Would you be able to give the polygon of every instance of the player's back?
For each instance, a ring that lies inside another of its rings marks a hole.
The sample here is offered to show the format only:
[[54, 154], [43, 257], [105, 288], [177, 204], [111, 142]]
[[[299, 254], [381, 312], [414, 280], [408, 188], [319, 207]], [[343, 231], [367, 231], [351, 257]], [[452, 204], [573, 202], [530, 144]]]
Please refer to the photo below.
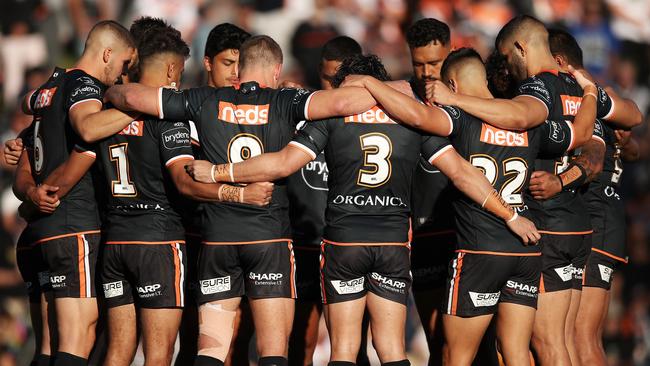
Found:
[[178, 192], [167, 170], [168, 166], [183, 159], [194, 159], [191, 154], [189, 126], [183, 122], [160, 121], [152, 117], [144, 116], [133, 121], [119, 133], [99, 143], [96, 150], [99, 164], [102, 173], [102, 186], [107, 198], [105, 225], [106, 240], [110, 242], [125, 241], [163, 242], [173, 240], [183, 240], [184, 231], [178, 209], [182, 202]]
[[314, 154], [316, 150], [324, 149], [329, 171], [328, 183], [329, 191], [324, 238], [333, 242], [356, 243], [405, 243], [409, 241], [409, 229], [410, 199], [412, 176], [420, 155], [423, 138], [419, 133], [396, 123], [380, 107], [374, 107], [362, 114], [341, 118], [310, 122], [300, 131], [292, 144]]

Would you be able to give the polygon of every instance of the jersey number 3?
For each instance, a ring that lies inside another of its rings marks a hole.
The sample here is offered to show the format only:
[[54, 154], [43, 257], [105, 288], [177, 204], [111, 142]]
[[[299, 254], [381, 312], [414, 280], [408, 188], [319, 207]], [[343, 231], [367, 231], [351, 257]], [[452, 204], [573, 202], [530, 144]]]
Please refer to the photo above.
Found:
[[124, 143], [122, 144], [109, 146], [110, 160], [116, 163], [117, 169], [117, 180], [112, 180], [112, 195], [118, 197], [131, 197], [137, 195], [136, 187], [130, 179], [129, 165], [127, 153], [128, 149], [128, 143]]
[[392, 152], [392, 144], [390, 139], [385, 135], [378, 133], [371, 133], [360, 136], [360, 143], [361, 149], [364, 153], [364, 167], [358, 171], [358, 175], [357, 184], [364, 187], [375, 188], [384, 184], [391, 178], [392, 168], [390, 160]]

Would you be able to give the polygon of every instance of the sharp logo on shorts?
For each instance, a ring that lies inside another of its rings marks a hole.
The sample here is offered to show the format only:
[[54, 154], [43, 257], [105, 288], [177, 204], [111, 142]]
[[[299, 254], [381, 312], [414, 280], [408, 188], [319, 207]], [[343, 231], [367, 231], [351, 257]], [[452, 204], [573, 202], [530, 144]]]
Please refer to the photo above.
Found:
[[104, 294], [105, 298], [111, 298], [115, 297], [122, 296], [124, 292], [123, 283], [122, 281], [118, 281], [114, 282], [108, 283], [103, 284], [103, 286]]
[[119, 133], [120, 135], [137, 136], [143, 136], [144, 121], [133, 121], [128, 125]]
[[249, 279], [253, 280], [255, 285], [281, 285], [282, 283], [283, 273], [259, 273], [249, 272]]
[[479, 293], [470, 291], [469, 294], [472, 301], [475, 307], [487, 307], [496, 305], [500, 297], [500, 292], [492, 293]]
[[353, 195], [337, 195], [332, 202], [339, 205], [342, 204], [348, 205], [365, 206], [372, 206], [395, 207], [407, 207], [407, 205], [403, 202], [401, 198], [392, 196], [381, 196], [373, 195], [369, 196], [359, 195], [351, 196]]
[[561, 279], [565, 282], [569, 281], [573, 278], [574, 268], [572, 265], [566, 265], [568, 266], [558, 268], [554, 268], [555, 271]]
[[528, 139], [527, 132], [518, 132], [502, 130], [487, 124], [483, 123], [482, 126], [480, 141], [491, 145], [515, 147], [528, 147]]
[[561, 95], [561, 98], [563, 110], [563, 115], [568, 116], [575, 116], [580, 108], [582, 97], [573, 96], [567, 95]]
[[379, 287], [395, 292], [403, 294], [405, 291], [407, 285], [405, 282], [392, 279], [381, 275], [375, 272], [371, 272], [371, 278], [376, 281]]
[[365, 123], [369, 124], [376, 123], [390, 123], [394, 124], [398, 122], [396, 122], [388, 116], [388, 114], [380, 108], [375, 106], [368, 110], [360, 114], [345, 117], [345, 123]]
[[573, 274], [574, 274], [574, 278], [581, 281], [583, 277], [584, 268], [578, 268], [574, 267]]
[[162, 295], [161, 288], [162, 286], [159, 284], [154, 284], [152, 285], [148, 285], [140, 287], [137, 287], [138, 294], [140, 298], [148, 298]]
[[525, 284], [511, 280], [508, 280], [506, 284], [507, 288], [514, 290], [515, 294], [520, 295], [536, 298], [538, 293], [538, 287], [536, 286]]
[[57, 87], [53, 87], [55, 88], [48, 89], [44, 89], [40, 90], [36, 98], [33, 109], [38, 109], [46, 107], [50, 105], [51, 105], [53, 97], [57, 89]]
[[268, 123], [269, 111], [269, 104], [261, 105], [249, 105], [245, 104], [237, 105], [228, 102], [220, 101], [219, 104], [219, 108], [218, 119], [230, 123], [248, 125], [262, 125]]
[[609, 267], [599, 264], [598, 265], [598, 266], [600, 274], [602, 280], [608, 283], [610, 282], [613, 271], [613, 269]]
[[359, 278], [346, 281], [338, 280], [332, 280], [330, 281], [332, 285], [338, 294], [342, 295], [358, 293], [364, 290], [365, 277], [361, 277]]
[[62, 288], [66, 286], [65, 280], [66, 282], [66, 276], [64, 275], [59, 275], [57, 276], [50, 276], [50, 282], [53, 288]]
[[231, 290], [231, 280], [230, 276], [225, 276], [227, 277], [222, 277], [209, 279], [200, 281], [200, 285], [201, 293], [204, 295], [219, 293], [229, 291]]

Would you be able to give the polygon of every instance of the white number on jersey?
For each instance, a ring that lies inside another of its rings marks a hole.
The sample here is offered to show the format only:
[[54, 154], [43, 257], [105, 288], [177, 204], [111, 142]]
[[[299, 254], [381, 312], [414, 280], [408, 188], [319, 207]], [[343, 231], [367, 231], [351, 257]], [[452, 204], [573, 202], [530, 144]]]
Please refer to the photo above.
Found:
[[127, 155], [128, 147], [128, 143], [121, 143], [123, 144], [113, 145], [109, 147], [111, 161], [116, 162], [117, 172], [117, 180], [112, 181], [112, 196], [123, 197], [137, 196], [137, 191], [135, 185], [130, 181], [128, 157]]
[[360, 143], [361, 149], [364, 153], [364, 167], [369, 169], [359, 169], [357, 184], [361, 186], [372, 188], [378, 187], [384, 184], [391, 178], [392, 168], [389, 158], [390, 159], [392, 152], [392, 144], [390, 140], [386, 135], [378, 133], [371, 133], [360, 136]]

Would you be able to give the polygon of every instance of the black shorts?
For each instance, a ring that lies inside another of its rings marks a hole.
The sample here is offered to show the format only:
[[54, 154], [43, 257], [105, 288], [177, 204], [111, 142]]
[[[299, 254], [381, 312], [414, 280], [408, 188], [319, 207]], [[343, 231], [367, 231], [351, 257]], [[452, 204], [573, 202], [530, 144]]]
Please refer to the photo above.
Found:
[[421, 236], [414, 237], [411, 247], [411, 269], [413, 280], [413, 291], [424, 291], [444, 288], [447, 282], [447, 270], [449, 263], [455, 255], [456, 245], [456, 233], [452, 231], [451, 232], [435, 233], [431, 235]]
[[137, 244], [133, 243], [117, 244], [106, 244], [104, 248], [101, 275], [101, 281], [107, 306], [112, 307], [135, 303], [139, 308], [178, 308], [184, 306], [185, 268], [186, 263], [185, 244], [181, 241], [162, 244], [157, 243]]
[[412, 278], [410, 272], [410, 247], [406, 245], [341, 245], [324, 242], [321, 246], [321, 273], [323, 304], [355, 300], [364, 297], [367, 291], [386, 299], [406, 305], [408, 294], [412, 284]]
[[620, 263], [625, 263], [609, 254], [596, 250], [592, 250], [589, 255], [585, 269], [585, 273], [583, 283], [583, 287], [593, 287], [602, 288], [606, 290], [610, 290], [614, 272]]
[[16, 249], [16, 259], [18, 268], [27, 288], [30, 303], [40, 303], [41, 294], [45, 292], [51, 291], [49, 272], [43, 258], [41, 247], [38, 245], [20, 246]]
[[315, 302], [318, 303], [321, 301], [320, 276], [320, 248], [311, 246], [295, 246], [296, 278], [297, 300], [311, 303]]
[[499, 303], [511, 303], [536, 308], [539, 289], [540, 276], [542, 261], [540, 256], [524, 256], [481, 254], [458, 252], [449, 265], [449, 281], [446, 288], [444, 312], [450, 315], [465, 317], [471, 317], [495, 313]]
[[199, 294], [198, 273], [198, 260], [202, 241], [200, 235], [196, 234], [186, 234], [186, 256], [187, 260], [186, 267], [186, 284], [185, 288], [186, 292], [186, 299], [185, 306], [195, 305]]
[[96, 297], [95, 280], [96, 265], [100, 247], [100, 234], [96, 232], [73, 234], [48, 240], [39, 244], [41, 248], [43, 257], [49, 271], [52, 290], [55, 298], [91, 298]]
[[602, 187], [598, 194], [599, 199], [595, 201], [590, 200], [590, 214], [593, 230], [591, 247], [612, 255], [621, 262], [625, 262], [626, 244], [626, 218], [624, 206], [614, 187], [609, 186]]
[[540, 285], [540, 293], [551, 292], [573, 289], [580, 290], [582, 287], [583, 273], [586, 262], [591, 246], [591, 234], [575, 235], [565, 235], [543, 234], [540, 243], [542, 251], [542, 277]]
[[202, 244], [199, 256], [199, 285], [200, 291], [198, 297], [199, 304], [238, 297], [246, 296], [253, 299], [264, 298], [295, 298], [295, 265], [292, 241], [281, 240], [262, 243], [238, 244], [226, 245]]

